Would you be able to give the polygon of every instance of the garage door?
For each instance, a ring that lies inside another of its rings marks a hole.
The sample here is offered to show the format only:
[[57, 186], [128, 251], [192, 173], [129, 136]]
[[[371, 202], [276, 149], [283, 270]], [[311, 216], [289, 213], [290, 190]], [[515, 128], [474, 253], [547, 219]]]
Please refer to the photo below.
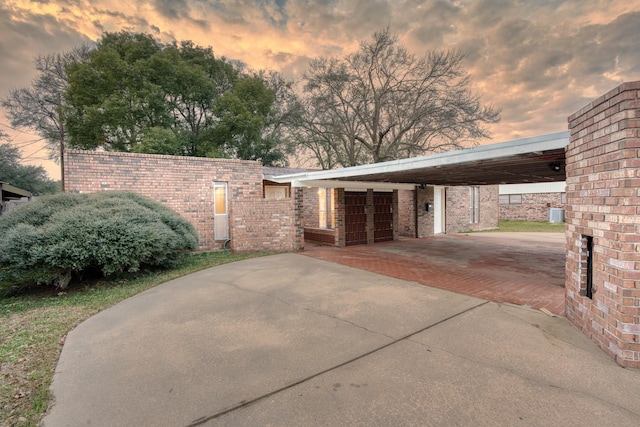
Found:
[[347, 246], [367, 243], [366, 222], [366, 213], [365, 209], [366, 205], [366, 193], [356, 192], [345, 192], [345, 243]]
[[393, 241], [393, 212], [392, 208], [393, 204], [393, 193], [374, 193], [373, 199], [374, 201], [374, 242]]

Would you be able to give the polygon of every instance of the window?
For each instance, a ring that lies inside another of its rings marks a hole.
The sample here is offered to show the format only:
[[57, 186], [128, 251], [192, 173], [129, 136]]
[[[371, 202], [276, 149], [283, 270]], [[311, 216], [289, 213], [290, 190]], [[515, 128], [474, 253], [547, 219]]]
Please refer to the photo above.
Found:
[[561, 204], [565, 204], [567, 203], [566, 200], [566, 191], [565, 193], [561, 193]]
[[326, 188], [318, 188], [318, 202], [319, 224], [319, 228], [323, 229], [327, 228], [327, 193]]
[[474, 186], [469, 188], [470, 200], [470, 224], [479, 224], [480, 208], [479, 186]]
[[504, 195], [504, 194], [499, 196], [499, 204], [503, 205], [514, 204], [521, 204], [522, 202], [522, 194], [518, 194]]
[[221, 182], [214, 182], [214, 235], [215, 240], [225, 240], [229, 238], [228, 221], [228, 210], [227, 187], [227, 183]]
[[264, 198], [270, 200], [281, 200], [290, 197], [290, 191], [288, 186], [264, 185]]
[[591, 299], [593, 298], [593, 262], [594, 246], [593, 237], [591, 236], [582, 235], [580, 243], [580, 266], [579, 264], [580, 272], [580, 295], [585, 296]]

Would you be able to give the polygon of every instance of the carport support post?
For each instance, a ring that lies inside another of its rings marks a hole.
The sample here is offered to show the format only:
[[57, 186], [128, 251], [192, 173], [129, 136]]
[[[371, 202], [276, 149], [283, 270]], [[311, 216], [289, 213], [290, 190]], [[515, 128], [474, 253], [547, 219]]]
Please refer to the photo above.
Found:
[[335, 239], [336, 239], [335, 244], [338, 247], [346, 247], [345, 212], [345, 188], [338, 188], [333, 192], [335, 199], [335, 226], [336, 230]]
[[622, 366], [640, 368], [640, 89], [640, 81], [623, 84], [592, 102], [569, 117], [570, 141], [566, 149], [566, 174], [567, 190], [566, 233], [567, 247], [565, 291], [566, 295], [566, 316], [570, 320]]
[[398, 190], [393, 190], [392, 202], [393, 224], [393, 240], [395, 241], [399, 239], [399, 194]]
[[295, 222], [294, 243], [293, 241], [294, 250], [300, 251], [304, 251], [304, 189], [300, 187], [294, 187], [294, 201], [295, 205], [294, 208]]
[[365, 206], [366, 222], [367, 244], [373, 244], [375, 240], [375, 230], [374, 211], [374, 193], [373, 189], [367, 189], [366, 196], [366, 208]]

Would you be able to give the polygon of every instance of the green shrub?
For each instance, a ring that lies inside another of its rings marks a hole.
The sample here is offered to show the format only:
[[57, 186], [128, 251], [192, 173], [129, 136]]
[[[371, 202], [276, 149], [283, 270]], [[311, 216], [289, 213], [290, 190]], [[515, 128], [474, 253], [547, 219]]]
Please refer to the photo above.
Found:
[[62, 194], [42, 197], [13, 210], [0, 218], [0, 286], [27, 286], [33, 284], [51, 284], [65, 289], [74, 274], [81, 275], [86, 272], [99, 271], [106, 276], [119, 272], [136, 272], [145, 267], [171, 267], [183, 252], [197, 248], [197, 235], [192, 225], [170, 209], [160, 204], [133, 193], [104, 192], [96, 194]]

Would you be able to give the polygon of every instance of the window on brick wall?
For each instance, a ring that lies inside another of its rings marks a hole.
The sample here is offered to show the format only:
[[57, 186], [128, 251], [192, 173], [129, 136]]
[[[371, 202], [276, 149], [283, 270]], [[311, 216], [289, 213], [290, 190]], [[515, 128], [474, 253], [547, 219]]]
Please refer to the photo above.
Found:
[[512, 194], [510, 195], [500, 195], [499, 198], [499, 204], [503, 205], [516, 204], [521, 204], [522, 202], [522, 194]]
[[227, 182], [214, 182], [214, 232], [215, 240], [225, 240], [229, 238], [228, 215], [228, 207], [227, 186]]
[[334, 188], [318, 188], [318, 216], [319, 228], [324, 229], [335, 228], [335, 203], [333, 195]]
[[319, 228], [323, 229], [327, 229], [327, 217], [328, 219], [327, 210], [327, 188], [318, 188], [318, 202], [319, 224]]
[[474, 186], [469, 188], [470, 200], [470, 224], [479, 224], [480, 208], [480, 203], [479, 186]]
[[566, 193], [561, 193], [561, 204], [566, 204]]
[[290, 190], [288, 186], [284, 186], [264, 185], [264, 195], [265, 199], [272, 200], [281, 200], [290, 197]]
[[580, 295], [585, 296], [591, 299], [593, 298], [593, 268], [594, 246], [593, 236], [582, 235], [580, 242], [580, 263], [579, 267], [580, 271]]

